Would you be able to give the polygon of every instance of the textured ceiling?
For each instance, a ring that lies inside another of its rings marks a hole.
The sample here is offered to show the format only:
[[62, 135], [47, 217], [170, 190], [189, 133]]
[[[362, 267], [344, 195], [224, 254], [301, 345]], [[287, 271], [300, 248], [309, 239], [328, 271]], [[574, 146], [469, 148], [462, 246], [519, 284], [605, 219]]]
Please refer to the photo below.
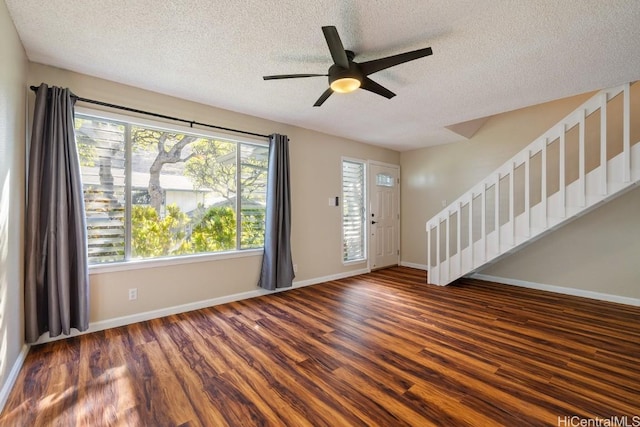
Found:
[[[346, 0], [247, 0], [243, 1], [165, 0], [5, 0], [30, 60], [219, 107], [403, 151], [462, 139], [445, 127], [547, 101], [640, 79], [640, 1], [636, 0], [406, 0], [402, 1]], [[320, 108], [311, 107], [328, 85], [325, 77], [290, 80], [262, 81], [263, 74], [325, 73], [332, 62], [321, 29], [323, 25], [336, 25], [346, 49], [354, 50], [358, 62], [429, 46], [433, 47], [433, 55], [371, 75], [374, 80], [398, 94], [390, 100], [362, 90], [349, 94], [335, 94]]]

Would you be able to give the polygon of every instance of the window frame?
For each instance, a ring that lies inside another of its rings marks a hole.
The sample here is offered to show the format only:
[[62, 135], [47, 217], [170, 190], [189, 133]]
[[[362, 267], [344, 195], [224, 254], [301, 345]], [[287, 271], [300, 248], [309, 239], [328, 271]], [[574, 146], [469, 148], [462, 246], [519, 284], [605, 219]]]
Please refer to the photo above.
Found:
[[[340, 167], [341, 197], [340, 207], [341, 211], [340, 215], [341, 221], [341, 258], [342, 264], [346, 266], [355, 264], [368, 263], [368, 240], [369, 230], [367, 221], [369, 209], [368, 208], [368, 177], [369, 169], [367, 160], [348, 157], [341, 157]], [[344, 191], [344, 162], [356, 163], [361, 165], [363, 169], [362, 182], [362, 200], [363, 210], [362, 225], [363, 229], [362, 250], [362, 258], [345, 260], [344, 257], [345, 233], [344, 220], [344, 206], [345, 202]]]
[[[88, 265], [90, 274], [131, 270], [173, 265], [258, 256], [263, 254], [265, 248], [254, 248], [240, 249], [239, 243], [241, 236], [240, 229], [238, 225], [241, 221], [240, 206], [240, 197], [236, 197], [236, 248], [232, 250], [215, 252], [206, 252], [148, 258], [131, 259], [131, 216], [132, 166], [131, 162], [132, 148], [129, 137], [125, 139], [125, 195], [129, 195], [125, 208], [125, 260]], [[152, 120], [135, 115], [121, 114], [103, 110], [76, 106], [74, 110], [74, 115], [88, 116], [100, 119], [123, 122], [134, 126], [147, 127], [164, 131], [197, 135], [209, 138], [217, 138], [236, 143], [236, 160], [240, 165], [239, 158], [241, 154], [241, 144], [269, 147], [269, 141], [248, 135], [240, 138], [235, 134], [222, 131], [195, 128], [160, 120]], [[241, 192], [240, 173], [236, 173], [238, 196]]]

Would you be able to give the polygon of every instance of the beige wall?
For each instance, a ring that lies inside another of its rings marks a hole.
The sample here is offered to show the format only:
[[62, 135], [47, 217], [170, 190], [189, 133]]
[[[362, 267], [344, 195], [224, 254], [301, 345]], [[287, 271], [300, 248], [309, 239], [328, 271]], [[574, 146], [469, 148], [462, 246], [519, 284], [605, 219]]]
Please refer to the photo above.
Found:
[[[328, 198], [341, 194], [341, 156], [399, 164], [399, 156], [397, 152], [250, 116], [211, 107], [39, 64], [30, 64], [29, 84], [38, 86], [41, 82], [67, 87], [80, 96], [226, 127], [242, 129], [262, 134], [279, 133], [289, 135], [290, 147], [292, 197], [292, 243], [294, 263], [298, 266], [296, 281], [304, 281], [366, 268], [366, 263], [344, 266], [341, 260], [341, 217], [339, 208], [328, 206]], [[249, 257], [97, 274], [91, 274], [91, 321], [94, 322], [249, 291], [255, 290], [262, 256]], [[138, 301], [128, 302], [127, 288], [138, 287]]]
[[[27, 60], [24, 50], [10, 18], [4, 2], [0, 2], [0, 188], [0, 391], [6, 386], [9, 372], [15, 363], [23, 346], [24, 337], [22, 285], [23, 270], [22, 265], [23, 238], [24, 172], [25, 111]], [[4, 404], [0, 394], [0, 407]]]
[[[442, 201], [453, 201], [585, 101], [591, 95], [585, 94], [491, 117], [469, 141], [401, 153], [402, 184], [402, 260], [408, 263], [426, 265], [426, 243], [425, 222], [442, 209]], [[632, 214], [637, 206], [640, 192], [633, 191], [604, 207], [600, 208], [515, 254], [484, 270], [483, 274], [544, 284], [574, 288], [636, 298], [640, 297], [640, 277], [636, 254], [640, 253], [640, 215]], [[615, 254], [616, 263], [606, 262]], [[634, 137], [638, 134], [636, 125], [632, 133]], [[625, 239], [620, 239], [620, 234], [625, 234]]]
[[544, 238], [531, 244], [519, 252], [483, 270], [482, 274], [543, 284], [580, 289], [614, 295], [640, 299], [640, 187], [633, 190], [567, 225]]

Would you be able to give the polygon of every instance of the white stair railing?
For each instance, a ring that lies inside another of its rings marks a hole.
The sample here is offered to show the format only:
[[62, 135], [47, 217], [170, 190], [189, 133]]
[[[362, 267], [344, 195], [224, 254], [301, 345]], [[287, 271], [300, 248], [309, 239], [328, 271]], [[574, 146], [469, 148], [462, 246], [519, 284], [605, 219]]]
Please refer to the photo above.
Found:
[[[427, 259], [429, 283], [445, 285], [530, 243], [584, 213], [625, 192], [640, 182], [640, 143], [631, 145], [631, 84], [600, 91], [573, 112], [432, 218], [426, 223], [427, 239]], [[587, 134], [587, 119], [598, 113], [601, 120], [590, 123], [599, 125], [599, 135]], [[611, 134], [622, 136], [621, 152], [613, 153], [608, 140]], [[587, 164], [587, 154], [599, 149], [599, 155], [592, 156]], [[608, 109], [615, 97], [618, 104]], [[593, 159], [597, 159], [600, 165], [593, 167]], [[567, 174], [573, 179], [567, 183]], [[532, 204], [533, 193], [537, 196]], [[587, 135], [590, 143], [587, 148]]]

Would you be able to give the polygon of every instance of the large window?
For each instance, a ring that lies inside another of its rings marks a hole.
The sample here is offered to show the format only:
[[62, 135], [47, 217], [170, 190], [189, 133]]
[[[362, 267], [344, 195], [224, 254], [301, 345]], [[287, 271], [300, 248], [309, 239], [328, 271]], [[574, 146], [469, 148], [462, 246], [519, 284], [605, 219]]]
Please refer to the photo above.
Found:
[[365, 165], [363, 162], [348, 160], [343, 160], [342, 165], [342, 218], [343, 240], [343, 262], [362, 261], [366, 258], [365, 244], [366, 219], [365, 206]]
[[76, 114], [75, 124], [84, 190], [90, 264], [126, 261], [132, 259], [163, 257], [258, 248], [263, 247], [268, 145], [242, 142], [184, 130], [162, 128], [127, 120], [115, 120], [84, 114]]

